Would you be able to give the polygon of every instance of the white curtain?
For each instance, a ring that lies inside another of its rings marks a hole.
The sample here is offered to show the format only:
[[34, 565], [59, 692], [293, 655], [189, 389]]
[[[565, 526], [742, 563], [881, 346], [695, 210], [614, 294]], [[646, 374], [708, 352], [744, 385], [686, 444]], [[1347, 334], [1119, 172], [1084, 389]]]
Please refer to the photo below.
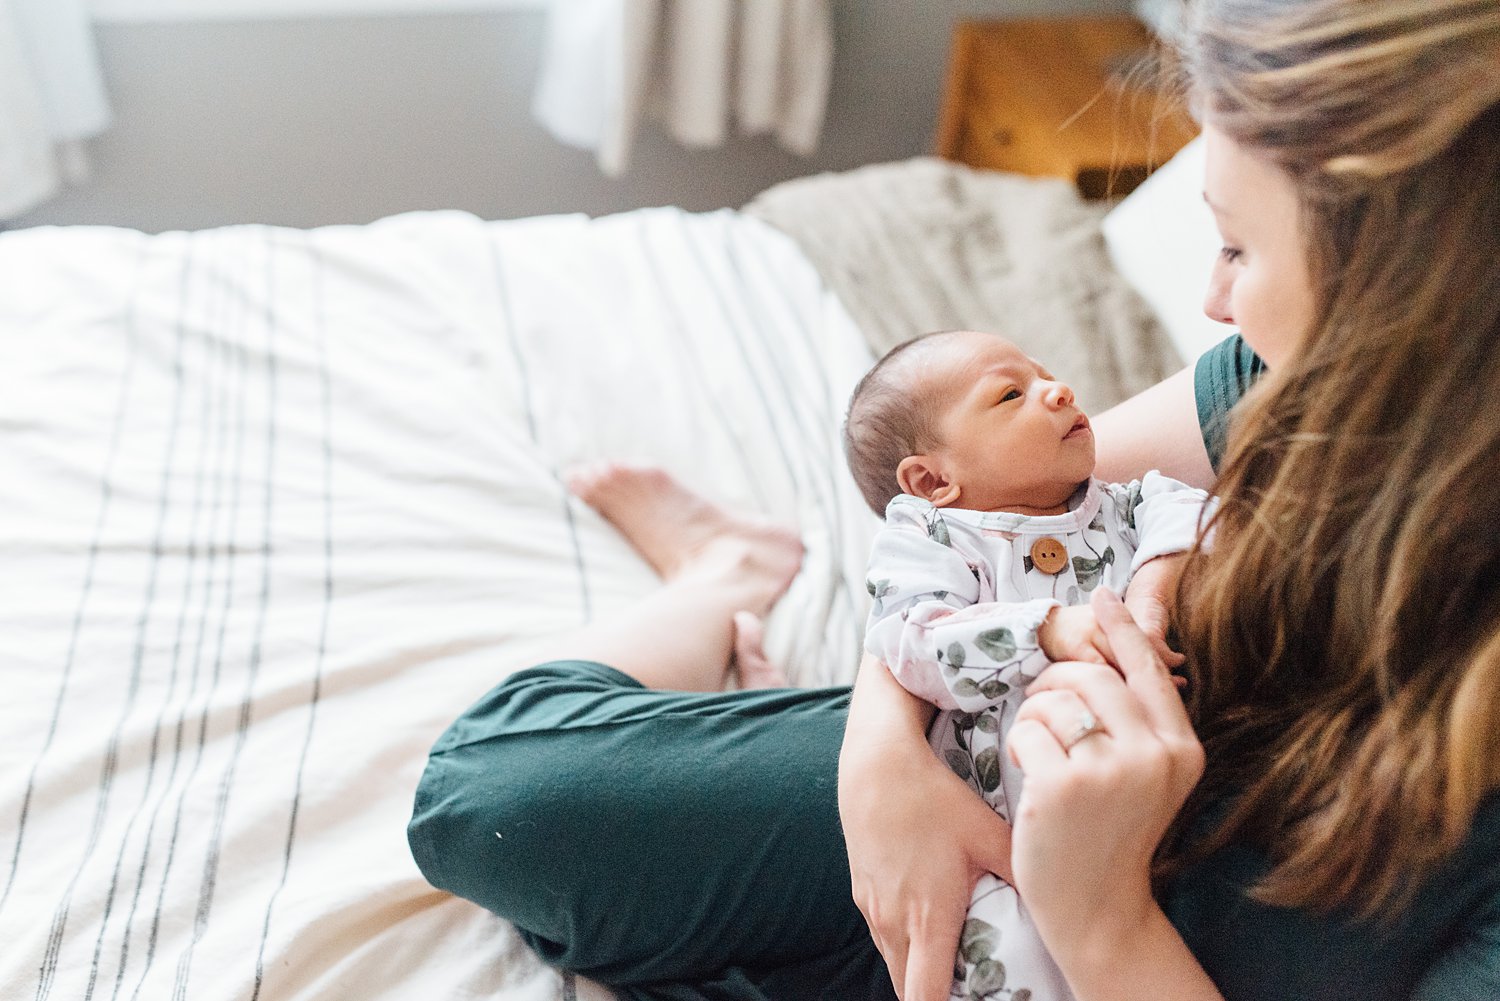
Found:
[[823, 120], [833, 59], [831, 0], [552, 0], [540, 78], [533, 103], [534, 114], [560, 141], [596, 151], [600, 169], [613, 177], [625, 172], [637, 127], [645, 117], [657, 121], [683, 145], [700, 148], [721, 145], [729, 133], [731, 116], [742, 134], [772, 134], [785, 148], [805, 156], [815, 151]]
[[11, 218], [53, 196], [64, 183], [78, 183], [87, 177], [88, 167], [82, 140], [103, 131], [111, 120], [88, 15], [81, 0], [0, 0], [0, 219]]

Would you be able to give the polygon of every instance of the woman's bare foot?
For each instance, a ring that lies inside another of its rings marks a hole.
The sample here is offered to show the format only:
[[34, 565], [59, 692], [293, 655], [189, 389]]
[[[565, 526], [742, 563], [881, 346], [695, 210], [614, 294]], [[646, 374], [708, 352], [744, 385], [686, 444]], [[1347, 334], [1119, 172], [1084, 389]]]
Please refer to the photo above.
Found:
[[735, 632], [734, 641], [733, 666], [738, 676], [741, 690], [787, 687], [788, 681], [783, 671], [766, 658], [763, 645], [764, 635], [764, 624], [761, 618], [747, 611], [739, 611], [732, 616]]
[[690, 490], [660, 468], [610, 463], [578, 470], [567, 476], [570, 490], [606, 518], [667, 582], [687, 576], [705, 575], [724, 580], [733, 579], [745, 589], [743, 607], [754, 616], [764, 615], [786, 589], [799, 568], [804, 550], [795, 531], [766, 521], [733, 514]]

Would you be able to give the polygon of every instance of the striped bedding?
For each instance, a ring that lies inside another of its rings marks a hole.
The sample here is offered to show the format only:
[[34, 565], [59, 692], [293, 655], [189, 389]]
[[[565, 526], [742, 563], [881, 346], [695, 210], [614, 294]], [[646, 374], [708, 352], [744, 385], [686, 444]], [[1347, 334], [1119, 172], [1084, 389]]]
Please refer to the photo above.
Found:
[[871, 359], [863, 337], [788, 237], [743, 214], [656, 209], [596, 220], [570, 216], [488, 223], [460, 213], [413, 213], [366, 226], [301, 231], [253, 226], [152, 236], [112, 229], [40, 229], [0, 235], [0, 935], [0, 996], [7, 1001], [489, 998], [516, 1001], [605, 995], [541, 967], [502, 921], [426, 886], [407, 853], [403, 827], [427, 747], [451, 717], [507, 673], [553, 650], [557, 637], [625, 606], [655, 583], [652, 573], [603, 520], [566, 496], [559, 474], [571, 464], [609, 456], [662, 463], [722, 502], [798, 524], [807, 545], [807, 564], [770, 624], [768, 647], [801, 684], [831, 683], [852, 676], [864, 614], [863, 561], [874, 522], [844, 472], [836, 428], [849, 387]]

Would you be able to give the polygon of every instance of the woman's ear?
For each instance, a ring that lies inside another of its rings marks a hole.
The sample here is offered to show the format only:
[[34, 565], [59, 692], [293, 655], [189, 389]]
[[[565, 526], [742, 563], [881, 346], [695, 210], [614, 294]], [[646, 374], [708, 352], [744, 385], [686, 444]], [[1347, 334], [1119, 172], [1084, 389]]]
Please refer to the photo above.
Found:
[[938, 507], [950, 505], [958, 499], [960, 490], [940, 469], [937, 460], [927, 455], [914, 455], [903, 459], [897, 469], [897, 482], [904, 493], [924, 499]]

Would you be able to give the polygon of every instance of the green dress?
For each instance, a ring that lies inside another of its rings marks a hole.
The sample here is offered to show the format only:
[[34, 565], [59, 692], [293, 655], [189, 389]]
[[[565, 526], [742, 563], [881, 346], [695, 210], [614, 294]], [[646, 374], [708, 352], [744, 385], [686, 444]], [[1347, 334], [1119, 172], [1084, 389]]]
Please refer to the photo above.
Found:
[[[601, 980], [629, 1001], [843, 1001], [894, 998], [887, 972], [853, 900], [836, 803], [837, 758], [850, 698], [847, 687], [701, 694], [649, 690], [604, 664], [562, 660], [514, 674], [463, 714], [436, 743], [419, 787], [408, 835], [414, 858], [429, 881], [509, 919], [546, 962]], [[1495, 1001], [1500, 998], [1500, 796], [1486, 802], [1463, 849], [1417, 895], [1408, 911], [1378, 925], [1263, 906], [1243, 895], [1266, 861], [1249, 848], [1232, 847], [1179, 878], [1162, 900], [1167, 913], [1229, 1001], [1296, 999]], [[1197, 365], [1195, 386], [1206, 444], [1215, 463], [1222, 451], [1224, 415], [1260, 371], [1259, 359], [1235, 336], [1209, 352]]]

